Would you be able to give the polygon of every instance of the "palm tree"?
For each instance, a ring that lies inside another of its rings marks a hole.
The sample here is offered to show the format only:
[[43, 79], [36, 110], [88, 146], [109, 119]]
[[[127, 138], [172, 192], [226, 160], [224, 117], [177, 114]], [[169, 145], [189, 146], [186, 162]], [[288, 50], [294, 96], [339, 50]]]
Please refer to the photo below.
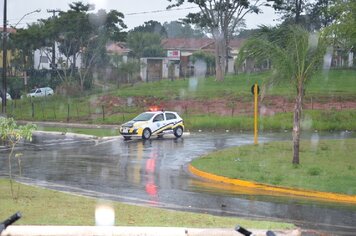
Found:
[[319, 36], [315, 33], [311, 34], [300, 26], [294, 25], [291, 25], [274, 29], [264, 27], [261, 28], [261, 33], [255, 37], [248, 40], [240, 50], [239, 61], [241, 63], [247, 58], [253, 58], [256, 60], [262, 60], [267, 59], [271, 62], [273, 70], [271, 81], [277, 81], [283, 79], [289, 79], [296, 90], [294, 110], [293, 129], [293, 164], [299, 164], [300, 131], [300, 124], [302, 112], [303, 99], [307, 83], [315, 72], [320, 69], [326, 49], [324, 37]]

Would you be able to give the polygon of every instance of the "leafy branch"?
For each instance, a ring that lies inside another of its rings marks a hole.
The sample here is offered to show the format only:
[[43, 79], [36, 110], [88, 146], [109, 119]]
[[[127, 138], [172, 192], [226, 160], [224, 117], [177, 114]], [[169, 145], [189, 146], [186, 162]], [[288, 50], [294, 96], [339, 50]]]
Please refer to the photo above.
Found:
[[15, 153], [15, 147], [21, 140], [25, 140], [32, 141], [32, 132], [36, 129], [36, 125], [32, 124], [28, 124], [24, 126], [17, 126], [17, 125], [13, 118], [8, 118], [0, 117], [0, 141], [10, 148], [10, 152], [8, 156], [8, 160], [9, 176], [11, 188], [11, 195], [13, 199], [17, 199], [19, 194], [19, 186], [18, 184], [17, 194], [15, 194], [13, 187], [12, 165], [11, 161], [14, 156], [16, 158], [19, 171], [18, 173], [20, 177], [22, 174], [21, 162], [21, 158], [22, 154], [20, 153]]

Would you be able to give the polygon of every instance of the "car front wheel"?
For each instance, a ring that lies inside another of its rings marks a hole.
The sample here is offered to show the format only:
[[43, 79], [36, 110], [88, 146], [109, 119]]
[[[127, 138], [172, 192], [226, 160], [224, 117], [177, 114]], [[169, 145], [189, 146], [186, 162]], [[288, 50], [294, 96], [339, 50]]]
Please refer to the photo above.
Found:
[[145, 128], [147, 129], [144, 129], [142, 134], [142, 138], [146, 140], [150, 138], [151, 134], [151, 132], [149, 128]]
[[183, 128], [180, 126], [179, 126], [174, 129], [174, 133], [175, 137], [179, 138], [180, 137], [183, 135]]

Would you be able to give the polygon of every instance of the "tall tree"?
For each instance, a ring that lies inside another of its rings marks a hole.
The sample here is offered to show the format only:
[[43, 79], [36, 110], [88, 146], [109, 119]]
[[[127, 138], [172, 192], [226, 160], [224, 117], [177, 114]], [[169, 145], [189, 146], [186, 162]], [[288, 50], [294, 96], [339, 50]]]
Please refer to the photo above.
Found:
[[336, 12], [331, 11], [331, 8], [335, 5], [336, 1], [337, 0], [317, 0], [315, 3], [311, 4], [309, 9], [307, 9], [307, 14], [309, 15], [310, 19], [310, 23], [312, 24], [314, 29], [319, 30], [319, 29], [324, 28], [328, 26], [334, 22], [337, 16]]
[[[88, 4], [84, 4], [81, 2], [75, 2], [69, 5], [70, 9], [66, 12], [61, 12], [57, 18], [45, 21], [48, 31], [52, 31], [56, 41], [59, 42], [59, 49], [62, 54], [66, 56], [66, 61], [62, 64], [68, 67], [63, 70], [64, 74], [64, 82], [76, 75], [79, 77], [79, 85], [83, 91], [85, 82], [89, 77], [91, 68], [95, 65], [101, 64], [105, 64], [106, 55], [105, 46], [109, 40], [118, 40], [122, 39], [126, 36], [121, 30], [127, 27], [123, 22], [124, 15], [116, 10], [112, 10], [108, 13], [104, 10], [100, 10], [96, 13], [89, 13], [89, 11], [93, 10], [93, 6]], [[78, 69], [76, 63], [78, 55], [81, 55], [81, 65]], [[61, 73], [57, 69], [59, 77], [63, 77]], [[69, 69], [69, 75], [66, 74], [67, 69]]]
[[337, 16], [335, 20], [328, 30], [332, 36], [334, 36], [341, 40], [345, 41], [349, 48], [354, 48], [355, 50], [356, 44], [356, 1], [352, 0], [334, 0], [337, 2], [330, 9], [331, 12]]
[[301, 17], [303, 12], [305, 12], [306, 0], [276, 0], [273, 5], [274, 9], [281, 14], [283, 14], [283, 19], [293, 18], [295, 24], [300, 24], [302, 19]]
[[208, 28], [215, 41], [216, 80], [221, 81], [224, 79], [224, 75], [227, 68], [228, 56], [228, 47], [230, 39], [230, 31], [234, 32], [237, 27], [248, 13], [260, 13], [260, 7], [266, 3], [264, 0], [210, 0], [206, 1], [196, 0], [169, 0], [167, 1], [176, 3], [167, 7], [169, 8], [181, 6], [183, 3], [187, 2], [196, 4], [201, 11], [197, 13], [189, 13], [186, 17], [185, 22], [200, 25], [198, 26]]
[[300, 136], [301, 130], [300, 125], [302, 114], [303, 96], [304, 98], [307, 83], [315, 72], [321, 67], [326, 48], [325, 39], [315, 34], [311, 35], [302, 26], [293, 25], [277, 29], [272, 29], [265, 28], [263, 31], [264, 33], [258, 37], [249, 39], [240, 51], [239, 59], [240, 63], [249, 57], [260, 59], [270, 59], [272, 63], [273, 67], [275, 79], [286, 79], [290, 80], [296, 92], [295, 97], [293, 125], [293, 164], [299, 164]]
[[161, 38], [158, 34], [143, 32], [129, 32], [128, 36], [127, 37], [127, 43], [129, 47], [132, 51], [132, 55], [136, 58], [138, 59], [142, 57], [159, 57], [164, 55], [163, 49], [161, 45], [160, 46]]
[[172, 21], [170, 22], [166, 22], [162, 25], [166, 30], [168, 39], [169, 38], [205, 38], [207, 37], [203, 30], [199, 29], [195, 29], [189, 24], [183, 22], [177, 21]]
[[144, 22], [144, 24], [136, 27], [132, 30], [129, 32], [137, 32], [148, 33], [152, 33], [160, 35], [160, 36], [165, 38], [167, 37], [167, 33], [166, 30], [161, 23], [156, 21], [150, 20], [151, 21]]

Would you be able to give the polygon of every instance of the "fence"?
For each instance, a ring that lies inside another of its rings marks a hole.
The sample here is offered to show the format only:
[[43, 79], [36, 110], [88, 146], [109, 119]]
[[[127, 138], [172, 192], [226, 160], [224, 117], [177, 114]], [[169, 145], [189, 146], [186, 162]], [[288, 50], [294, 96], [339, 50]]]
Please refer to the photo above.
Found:
[[121, 123], [126, 121], [136, 115], [139, 108], [135, 107], [121, 106], [116, 107], [109, 104], [94, 104], [90, 102], [81, 101], [77, 102], [71, 101], [67, 102], [59, 101], [49, 101], [45, 99], [28, 99], [24, 100], [16, 100], [8, 101], [7, 112], [8, 116], [13, 117], [18, 120], [42, 120], [49, 121], [53, 120], [67, 122], [74, 121], [78, 121], [90, 123], [101, 122], [105, 121], [105, 123]]

